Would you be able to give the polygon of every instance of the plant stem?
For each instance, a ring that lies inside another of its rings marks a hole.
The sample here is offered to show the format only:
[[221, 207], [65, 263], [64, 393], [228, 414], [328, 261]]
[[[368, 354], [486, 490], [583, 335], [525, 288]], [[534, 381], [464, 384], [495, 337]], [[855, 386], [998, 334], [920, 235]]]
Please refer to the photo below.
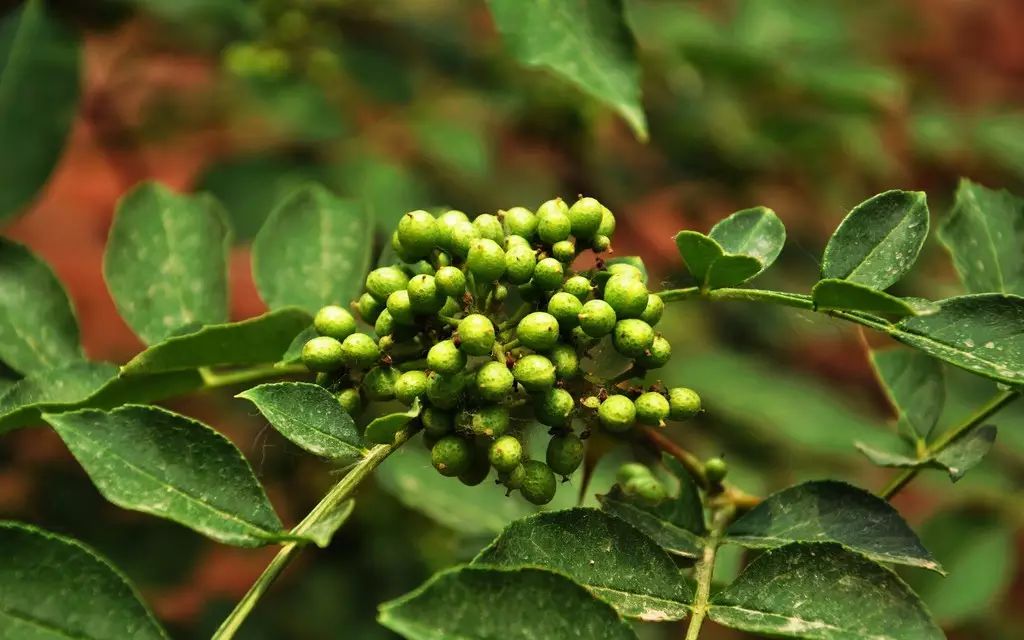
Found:
[[[378, 445], [369, 450], [363, 459], [352, 468], [290, 532], [292, 536], [302, 537], [316, 525], [327, 518], [347, 500], [362, 481], [368, 477], [392, 452], [405, 443], [410, 434], [404, 430], [397, 435], [394, 443], [389, 445]], [[228, 640], [233, 637], [255, 606], [258, 601], [267, 591], [275, 580], [306, 543], [290, 542], [283, 545], [277, 554], [213, 635], [211, 640]]]
[[697, 640], [704, 620], [709, 609], [710, 593], [717, 551], [725, 531], [735, 512], [731, 504], [713, 512], [711, 528], [700, 560], [697, 564], [695, 570], [696, 588], [690, 621], [686, 633], [685, 640]]
[[[924, 455], [920, 457], [922, 461], [929, 459], [941, 452], [961, 437], [1022, 395], [1017, 391], [1004, 391], [996, 395], [961, 423], [949, 429], [925, 449]], [[890, 481], [888, 485], [878, 494], [881, 498], [890, 499], [898, 493], [912, 480], [917, 476], [922, 467], [913, 467], [902, 471]]]
[[199, 371], [203, 381], [202, 390], [208, 390], [260, 381], [265, 379], [304, 374], [309, 372], [305, 366], [298, 364], [294, 365], [263, 365], [245, 369], [223, 373], [217, 373], [206, 367], [200, 368]]

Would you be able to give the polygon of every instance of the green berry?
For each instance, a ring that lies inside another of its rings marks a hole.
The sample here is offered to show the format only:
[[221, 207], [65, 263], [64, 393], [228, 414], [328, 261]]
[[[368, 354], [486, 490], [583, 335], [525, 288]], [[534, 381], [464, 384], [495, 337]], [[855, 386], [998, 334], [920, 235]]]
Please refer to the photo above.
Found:
[[491, 445], [488, 452], [489, 463], [500, 473], [509, 473], [519, 467], [523, 452], [522, 446], [520, 442], [516, 437], [509, 435], [503, 435], [495, 440]]
[[420, 417], [425, 433], [436, 439], [440, 439], [454, 430], [454, 417], [452, 413], [428, 405], [423, 411]]
[[567, 264], [572, 262], [576, 256], [576, 248], [574, 243], [569, 240], [564, 240], [555, 243], [552, 247], [552, 256], [559, 261]]
[[700, 412], [701, 408], [701, 400], [698, 394], [691, 389], [683, 387], [676, 387], [669, 389], [669, 402], [670, 408], [669, 417], [673, 420], [685, 420], [691, 418]]
[[557, 484], [555, 476], [550, 467], [541, 461], [531, 460], [523, 464], [524, 473], [519, 489], [524, 498], [535, 505], [544, 505], [552, 500], [556, 491]]
[[419, 370], [411, 370], [401, 374], [396, 381], [394, 387], [394, 394], [398, 400], [407, 405], [411, 405], [415, 399], [425, 394], [429, 385], [429, 379], [425, 371]]
[[505, 239], [505, 247], [506, 251], [514, 247], [524, 247], [531, 248], [530, 240], [518, 235], [508, 235]]
[[645, 392], [635, 399], [634, 403], [636, 410], [636, 417], [639, 422], [651, 425], [662, 425], [665, 418], [669, 416], [670, 407], [669, 402], [662, 394], [655, 392]]
[[613, 347], [621, 354], [630, 358], [638, 358], [643, 356], [652, 346], [654, 339], [654, 331], [650, 325], [638, 319], [621, 320], [615, 324], [613, 335]]
[[569, 216], [571, 223], [571, 230], [573, 235], [578, 238], [590, 238], [597, 233], [602, 221], [605, 208], [596, 199], [589, 197], [582, 197], [569, 208]]
[[664, 366], [669, 360], [671, 356], [671, 346], [667, 339], [657, 334], [648, 352], [636, 358], [635, 363], [644, 369], [655, 369]]
[[368, 292], [361, 295], [357, 303], [357, 309], [361, 317], [366, 323], [370, 324], [374, 323], [381, 312], [385, 308], [383, 302], [376, 299]]
[[491, 405], [473, 410], [469, 424], [469, 428], [475, 435], [493, 438], [503, 435], [509, 429], [510, 419], [508, 409], [500, 405]]
[[659, 322], [663, 314], [665, 306], [661, 297], [655, 294], [649, 294], [647, 302], [644, 311], [640, 314], [639, 318], [643, 320], [653, 327]]
[[427, 390], [427, 397], [431, 404], [440, 409], [453, 409], [458, 405], [467, 380], [463, 375], [444, 376], [435, 372], [429, 375], [430, 385]]
[[513, 490], [519, 489], [522, 485], [525, 475], [525, 468], [523, 464], [519, 464], [509, 472], [499, 473], [501, 481], [508, 489]]
[[476, 229], [478, 237], [492, 240], [500, 245], [504, 241], [505, 233], [501, 222], [496, 216], [489, 214], [482, 214], [473, 220], [473, 224]]
[[562, 285], [564, 269], [562, 263], [554, 258], [545, 258], [537, 262], [534, 269], [532, 282], [535, 287], [543, 291], [552, 291], [558, 289]]
[[494, 286], [493, 292], [493, 300], [498, 303], [503, 302], [508, 296], [509, 291], [508, 287], [503, 284], [499, 283]]
[[490, 466], [486, 451], [477, 447], [474, 450], [468, 469], [457, 476], [460, 482], [467, 486], [476, 486], [482, 483], [488, 476], [490, 472]]
[[719, 485], [727, 475], [728, 469], [727, 463], [721, 457], [715, 457], [709, 459], [704, 462], [704, 470], [706, 478], [711, 485]]
[[395, 332], [396, 324], [392, 316], [385, 308], [384, 310], [380, 312], [374, 325], [374, 332], [378, 337], [391, 335]]
[[506, 266], [505, 261], [505, 253], [497, 243], [489, 239], [477, 239], [472, 242], [468, 253], [467, 266], [476, 279], [478, 283], [488, 283], [496, 281], [504, 274]]
[[404, 262], [409, 263], [416, 262], [421, 256], [411, 251], [402, 245], [398, 232], [393, 232], [390, 240], [392, 249], [398, 258]]
[[623, 395], [611, 395], [603, 401], [598, 409], [598, 419], [604, 429], [613, 433], [619, 433], [627, 431], [633, 426], [636, 420], [636, 407], [632, 400]]
[[434, 277], [438, 288], [444, 295], [452, 297], [459, 297], [466, 291], [466, 279], [464, 274], [460, 269], [450, 266], [444, 266], [437, 271]]
[[369, 273], [366, 279], [365, 286], [368, 293], [376, 300], [381, 303], [385, 302], [392, 293], [396, 291], [405, 289], [410, 279], [404, 271], [395, 266], [378, 268]]
[[600, 407], [601, 402], [597, 397], [592, 395], [588, 395], [580, 400], [580, 404], [585, 407], [592, 410], [596, 410]]
[[562, 284], [562, 290], [574, 296], [583, 302], [589, 297], [591, 290], [591, 283], [586, 277], [577, 275], [569, 278]]
[[550, 439], [546, 452], [546, 462], [553, 472], [564, 477], [573, 473], [580, 465], [584, 456], [584, 444], [578, 436], [572, 433], [557, 435]]
[[476, 390], [482, 399], [494, 402], [503, 400], [512, 390], [514, 379], [513, 374], [504, 363], [493, 361], [484, 364], [476, 373]]
[[598, 235], [593, 238], [591, 245], [594, 252], [601, 253], [610, 249], [611, 245], [611, 240], [608, 236]]
[[622, 487], [634, 478], [642, 478], [653, 477], [650, 469], [646, 465], [635, 462], [628, 462], [620, 466], [616, 474], [616, 482]]
[[402, 246], [409, 252], [417, 257], [424, 257], [428, 255], [437, 243], [437, 220], [428, 212], [421, 210], [417, 210], [405, 214], [398, 223], [398, 239]]
[[459, 348], [465, 353], [472, 356], [482, 356], [490, 354], [495, 342], [495, 330], [491, 321], [487, 316], [480, 314], [470, 314], [459, 322], [457, 331], [460, 342]]
[[667, 497], [667, 492], [662, 484], [652, 476], [639, 476], [629, 480], [622, 486], [625, 493], [634, 496], [647, 504], [652, 506], [656, 505], [662, 501]]
[[467, 256], [471, 247], [473, 242], [478, 239], [477, 230], [469, 221], [458, 221], [453, 226], [451, 230], [451, 247], [449, 250], [454, 254], [460, 256]]
[[582, 310], [583, 305], [577, 297], [569, 293], [562, 291], [554, 294], [548, 301], [547, 310], [557, 321], [560, 328], [567, 329], [574, 327], [579, 323], [579, 314]]
[[610, 304], [615, 311], [617, 317], [621, 319], [630, 318], [639, 318], [645, 310], [648, 304], [649, 294], [646, 287], [641, 280], [623, 274], [610, 277], [605, 286], [602, 298]]
[[560, 380], [570, 380], [579, 376], [580, 372], [580, 368], [579, 357], [575, 348], [568, 344], [560, 343], [551, 349], [547, 354], [555, 368], [556, 378]]
[[395, 368], [388, 366], [379, 366], [371, 369], [365, 374], [362, 380], [361, 386], [368, 399], [372, 401], [382, 401], [391, 399], [395, 397], [395, 386], [401, 374]]
[[332, 337], [338, 340], [342, 340], [356, 331], [356, 321], [350, 312], [342, 307], [335, 305], [329, 305], [320, 309], [314, 318], [314, 326], [319, 335]]
[[610, 238], [614, 233], [616, 226], [616, 221], [614, 216], [610, 210], [606, 207], [602, 207], [602, 217], [601, 222], [597, 230], [597, 234], [608, 237]]
[[341, 367], [343, 363], [342, 344], [337, 339], [327, 336], [318, 336], [306, 342], [302, 350], [302, 360], [304, 365], [312, 371], [327, 372], [335, 370]]
[[554, 366], [548, 358], [537, 354], [530, 354], [519, 359], [513, 366], [513, 376], [527, 391], [534, 392], [543, 391], [553, 386], [555, 381], [555, 371]]
[[362, 399], [359, 390], [354, 388], [348, 388], [339, 392], [336, 397], [343, 410], [352, 417], [360, 412], [362, 408]]
[[578, 315], [580, 327], [588, 335], [594, 338], [600, 338], [613, 331], [616, 325], [616, 315], [614, 310], [605, 300], [592, 300], [584, 303], [581, 311]]
[[449, 210], [438, 217], [436, 221], [436, 239], [438, 246], [447, 251], [452, 252], [455, 246], [453, 234], [455, 227], [461, 224], [469, 224], [468, 216], [463, 212], [456, 210]]
[[407, 289], [411, 309], [413, 313], [423, 315], [436, 313], [444, 304], [446, 297], [439, 289], [434, 276], [423, 274], [419, 274], [410, 279]]
[[537, 218], [530, 210], [523, 207], [514, 207], [504, 212], [503, 216], [504, 224], [507, 233], [524, 238], [528, 240], [532, 238], [536, 232], [538, 222]]
[[537, 262], [536, 253], [533, 248], [526, 244], [518, 245], [511, 246], [505, 254], [506, 269], [505, 276], [510, 283], [515, 284], [523, 284], [529, 281], [533, 276]]
[[453, 340], [449, 339], [437, 343], [430, 348], [427, 355], [426, 362], [429, 369], [442, 375], [448, 376], [460, 372], [465, 368], [467, 361], [467, 356], [455, 344]]
[[395, 323], [411, 326], [415, 324], [415, 318], [409, 293], [405, 288], [394, 292], [389, 295], [386, 302], [387, 310]]
[[546, 201], [537, 210], [538, 224], [537, 231], [539, 236], [545, 243], [552, 244], [567, 239], [571, 232], [571, 223], [568, 213], [568, 206], [560, 199]]
[[431, 264], [437, 269], [448, 266], [452, 265], [452, 260], [450, 255], [444, 251], [440, 251], [435, 254], [435, 258]]
[[640, 268], [628, 262], [618, 262], [607, 265], [607, 271], [610, 278], [619, 275], [627, 275], [643, 282], [646, 280], [644, 273]]
[[444, 304], [439, 312], [440, 316], [451, 317], [462, 311], [462, 306], [455, 298], [447, 297]]
[[368, 368], [377, 363], [381, 355], [379, 347], [371, 337], [363, 333], [355, 333], [345, 338], [341, 345], [341, 356], [346, 365], [355, 368]]
[[469, 469], [473, 452], [472, 446], [468, 440], [458, 436], [449, 435], [438, 440], [431, 450], [431, 456], [432, 464], [438, 472], [447, 477], [456, 477]]
[[534, 404], [535, 416], [539, 422], [545, 425], [555, 427], [562, 427], [568, 425], [575, 404], [572, 396], [568, 391], [558, 388], [551, 388], [542, 394]]
[[524, 317], [517, 325], [516, 335], [522, 345], [528, 348], [540, 351], [550, 350], [558, 341], [559, 335], [559, 323], [552, 314], [544, 312], [533, 312]]

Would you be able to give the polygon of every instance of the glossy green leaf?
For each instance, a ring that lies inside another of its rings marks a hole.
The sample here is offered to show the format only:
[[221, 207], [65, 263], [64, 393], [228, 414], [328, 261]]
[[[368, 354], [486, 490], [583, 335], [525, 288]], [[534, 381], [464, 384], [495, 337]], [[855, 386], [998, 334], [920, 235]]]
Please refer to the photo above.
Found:
[[119, 640], [130, 638], [134, 640], [165, 639], [166, 635], [127, 578], [107, 560], [77, 541], [23, 524], [9, 521], [0, 524], [0, 591], [0, 636], [14, 640], [56, 640], [60, 639]]
[[773, 264], [784, 246], [786, 234], [784, 225], [773, 211], [765, 207], [756, 207], [735, 212], [719, 222], [710, 230], [709, 235], [728, 254], [748, 256], [756, 259], [764, 270]]
[[846, 280], [836, 279], [825, 279], [816, 283], [812, 290], [812, 299], [816, 309], [856, 311], [901, 317], [918, 315], [915, 307], [899, 298], [885, 292]]
[[870, 355], [871, 363], [882, 388], [897, 414], [902, 430], [916, 436], [926, 438], [930, 435], [942, 412], [945, 402], [945, 378], [941, 363], [933, 357], [912, 349], [894, 348], [882, 350], [871, 350]]
[[110, 231], [103, 263], [104, 278], [120, 314], [137, 335], [147, 344], [156, 343], [179, 332], [182, 328], [224, 323], [228, 320], [228, 297], [227, 264], [232, 237], [224, 208], [209, 195], [194, 196], [177, 194], [157, 182], [144, 182], [132, 190], [119, 201]]
[[310, 452], [323, 457], [336, 460], [351, 460], [362, 456], [361, 440], [353, 419], [343, 410], [335, 397], [320, 385], [298, 382], [283, 382], [259, 385], [237, 395], [254, 403], [275, 429], [295, 444]]
[[327, 548], [330, 544], [334, 535], [337, 531], [347, 520], [351, 515], [355, 506], [354, 500], [349, 499], [334, 509], [325, 517], [315, 524], [305, 532], [305, 537], [311, 540], [320, 548]]
[[297, 334], [307, 327], [311, 320], [309, 315], [300, 309], [284, 308], [242, 321], [218, 325], [208, 325], [194, 332], [171, 337], [139, 353], [123, 367], [123, 374], [128, 375], [190, 369], [201, 367], [251, 365], [278, 362]]
[[0, 139], [3, 143], [0, 147], [0, 221], [13, 216], [30, 203], [46, 183], [62, 152], [76, 111], [79, 96], [81, 47], [79, 38], [71, 26], [54, 15], [43, 0], [28, 0], [21, 8], [9, 11], [0, 20]]
[[993, 425], [980, 425], [959, 438], [936, 455], [934, 461], [946, 468], [951, 478], [954, 482], [962, 478], [966, 472], [980, 463], [990, 450], [995, 440], [997, 433], [997, 428]]
[[1004, 190], [993, 190], [963, 178], [957, 189], [954, 207], [939, 229], [939, 238], [950, 253], [961, 280], [970, 293], [1000, 292], [1024, 295], [1024, 224], [1024, 200]]
[[929, 215], [925, 193], [893, 190], [875, 196], [856, 206], [846, 217], [829, 240], [824, 253], [821, 271], [822, 279], [843, 279], [875, 289], [884, 290], [899, 280], [913, 265], [927, 236], [929, 225]]
[[983, 376], [1014, 385], [1024, 384], [1024, 297], [999, 294], [978, 294], [939, 300], [939, 311], [929, 315], [906, 318], [897, 325], [898, 330], [890, 333], [897, 340], [940, 359]]
[[696, 280], [701, 284], [705, 282], [707, 273], [712, 263], [725, 252], [718, 243], [707, 236], [695, 231], [685, 230], [678, 233], [675, 237], [675, 243], [687, 269]]
[[407, 411], [394, 413], [379, 417], [370, 422], [365, 428], [364, 435], [367, 442], [388, 445], [393, 443], [396, 435], [405, 429], [412, 420], [419, 416], [422, 408], [418, 398]]
[[108, 412], [89, 410], [43, 416], [55, 429], [106, 499], [119, 506], [176, 521], [222, 543], [244, 546], [256, 546], [281, 539], [284, 534], [281, 523], [251, 468], [237, 448], [222, 435], [201, 423], [153, 406], [128, 405]]
[[487, 567], [468, 566], [453, 568], [437, 574], [413, 592], [381, 605], [378, 619], [382, 625], [410, 640], [434, 640], [462, 638], [500, 638], [504, 640], [529, 640], [567, 638], [582, 640], [636, 640], [636, 636], [628, 624], [620, 619], [613, 608], [564, 576], [544, 570], [527, 568], [509, 570]]
[[728, 530], [728, 541], [752, 548], [771, 548], [794, 542], [836, 542], [877, 561], [909, 565], [938, 571], [942, 570], [899, 514], [884, 500], [866, 491], [839, 481], [824, 480], [803, 483], [771, 495], [732, 524]]
[[623, 520], [594, 509], [578, 508], [539, 514], [513, 522], [473, 560], [473, 564], [511, 568], [536, 567], [551, 570], [567, 576], [613, 606], [622, 616], [649, 621], [677, 620], [686, 616], [692, 595], [671, 557], [651, 539]]
[[68, 296], [50, 268], [26, 248], [5, 238], [0, 238], [0, 361], [23, 374], [61, 367], [83, 359], [77, 322]]
[[634, 38], [626, 22], [621, 0], [564, 0], [560, 2], [523, 3], [518, 0], [488, 0], [492, 15], [507, 49], [522, 65], [550, 69], [591, 96], [617, 110], [629, 124], [639, 139], [647, 140], [647, 124], [641, 103], [640, 70], [636, 59]]
[[706, 275], [705, 287], [711, 289], [734, 286], [744, 283], [753, 278], [764, 270], [764, 265], [755, 257], [742, 255], [724, 254], [711, 264]]
[[822, 640], [869, 640], [888, 639], [941, 640], [945, 637], [917, 596], [894, 573], [864, 557], [833, 543], [796, 543], [766, 552], [753, 561], [734, 582], [713, 596], [708, 615], [714, 621], [724, 626], [753, 633]]
[[291, 193], [276, 206], [254, 240], [252, 251], [253, 275], [261, 297], [273, 310], [294, 305], [313, 314], [328, 303], [346, 305], [360, 293], [365, 273], [370, 265], [373, 225], [363, 206], [353, 201], [339, 199], [322, 186], [309, 184]]

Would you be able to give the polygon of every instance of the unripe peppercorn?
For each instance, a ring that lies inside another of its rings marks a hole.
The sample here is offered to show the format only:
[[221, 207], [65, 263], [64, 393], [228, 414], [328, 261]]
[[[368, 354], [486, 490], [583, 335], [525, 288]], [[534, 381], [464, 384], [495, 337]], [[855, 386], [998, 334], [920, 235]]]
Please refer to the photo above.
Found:
[[546, 452], [546, 462], [553, 472], [564, 477], [573, 473], [580, 465], [584, 456], [584, 445], [581, 439], [574, 433], [569, 433], [564, 435], [556, 435], [549, 441]]
[[444, 266], [437, 271], [434, 277], [438, 289], [446, 296], [455, 297], [461, 296], [466, 291], [466, 281], [464, 273], [458, 268], [450, 266]]
[[635, 462], [629, 462], [620, 466], [616, 474], [616, 481], [621, 487], [634, 478], [640, 478], [653, 477], [651, 470], [646, 465]]
[[453, 235], [454, 230], [458, 224], [470, 224], [468, 217], [465, 213], [457, 210], [449, 210], [438, 217], [436, 223], [436, 239], [438, 246], [449, 252], [453, 251], [455, 245]]
[[435, 372], [429, 375], [430, 385], [427, 390], [427, 397], [431, 404], [440, 409], [451, 409], [457, 406], [466, 383], [465, 377], [461, 375], [444, 376]]
[[377, 363], [381, 355], [380, 349], [371, 337], [362, 333], [354, 333], [346, 338], [341, 344], [341, 357], [345, 364], [354, 368], [368, 368]]
[[559, 334], [559, 324], [555, 317], [549, 313], [543, 312], [533, 312], [524, 317], [518, 324], [516, 330], [517, 337], [522, 345], [534, 350], [543, 351], [551, 348], [558, 342]]
[[553, 386], [555, 381], [555, 371], [554, 366], [548, 358], [537, 354], [530, 354], [519, 359], [513, 366], [513, 376], [527, 391], [534, 392], [543, 391]]
[[578, 315], [580, 326], [587, 335], [596, 338], [600, 338], [612, 332], [616, 325], [617, 318], [615, 312], [609, 304], [603, 300], [592, 300], [584, 303], [581, 311]]
[[721, 457], [715, 457], [709, 459], [704, 462], [704, 468], [705, 476], [709, 483], [713, 485], [719, 485], [726, 476], [728, 471], [727, 463]]
[[597, 233], [603, 219], [604, 208], [599, 201], [590, 197], [583, 197], [578, 200], [570, 207], [569, 212], [572, 234], [578, 238], [590, 238]]
[[503, 435], [508, 429], [510, 421], [508, 409], [500, 405], [491, 405], [473, 410], [469, 424], [469, 428], [475, 435], [493, 438]]
[[492, 322], [487, 316], [480, 314], [470, 314], [460, 321], [457, 327], [457, 331], [460, 342], [459, 349], [468, 355], [481, 356], [490, 354], [495, 341], [495, 330]]
[[550, 388], [537, 399], [534, 405], [535, 418], [542, 424], [554, 427], [562, 427], [568, 424], [575, 404], [572, 396], [568, 391], [558, 388]]
[[495, 285], [492, 293], [494, 302], [499, 303], [504, 301], [508, 296], [509, 291], [507, 286], [500, 283]]
[[403, 289], [391, 293], [388, 297], [386, 303], [387, 309], [392, 318], [395, 323], [412, 326], [415, 322], [412, 306], [409, 294], [407, 290]]
[[495, 402], [504, 399], [512, 390], [514, 379], [513, 374], [504, 363], [492, 361], [483, 365], [477, 372], [475, 386], [478, 394], [485, 400]]
[[554, 294], [548, 301], [547, 310], [557, 321], [560, 328], [566, 330], [576, 326], [579, 322], [578, 314], [582, 311], [583, 306], [579, 299], [573, 295], [566, 292], [562, 291]]
[[391, 247], [397, 257], [404, 262], [409, 263], [417, 261], [421, 256], [403, 246], [397, 231], [392, 233], [390, 241]]
[[659, 322], [663, 314], [665, 306], [661, 297], [655, 294], [649, 294], [646, 306], [644, 310], [638, 318], [646, 322], [653, 327]]
[[597, 234], [609, 237], [613, 236], [616, 226], [616, 221], [612, 212], [606, 207], [602, 207], [602, 217], [601, 222], [597, 230]]
[[645, 369], [655, 369], [664, 366], [669, 360], [671, 356], [671, 344], [662, 336], [656, 335], [648, 352], [636, 358], [635, 363]]
[[625, 319], [616, 323], [613, 334], [613, 347], [621, 354], [630, 358], [638, 358], [644, 355], [652, 346], [654, 339], [654, 332], [650, 325], [638, 319]]
[[414, 314], [432, 314], [437, 312], [443, 305], [446, 299], [445, 295], [439, 290], [434, 276], [423, 274], [419, 274], [410, 279], [407, 289], [411, 307]]
[[505, 259], [506, 269], [505, 276], [510, 283], [515, 284], [523, 284], [529, 281], [533, 276], [537, 262], [536, 257], [536, 253], [533, 248], [526, 244], [520, 245], [517, 244], [509, 248], [505, 255]]
[[473, 452], [471, 443], [462, 437], [449, 435], [438, 440], [431, 450], [431, 456], [432, 464], [438, 472], [447, 477], [455, 477], [469, 469]]
[[454, 417], [451, 412], [444, 411], [435, 407], [429, 406], [423, 410], [420, 418], [423, 425], [424, 433], [432, 437], [436, 440], [449, 434], [454, 430]]
[[504, 274], [506, 266], [505, 261], [505, 253], [497, 243], [488, 239], [477, 239], [472, 242], [468, 253], [467, 266], [478, 282], [493, 282], [497, 280]]
[[522, 246], [531, 247], [530, 241], [526, 238], [519, 235], [510, 234], [505, 237], [505, 248], [507, 252], [511, 247]]
[[380, 312], [374, 325], [374, 333], [378, 336], [388, 336], [395, 332], [396, 323], [388, 310], [386, 309]]
[[535, 287], [543, 291], [551, 291], [559, 288], [563, 281], [563, 275], [564, 271], [562, 263], [554, 258], [544, 258], [538, 262], [534, 269], [532, 282]]
[[478, 237], [492, 240], [500, 245], [504, 241], [505, 233], [501, 221], [495, 216], [491, 214], [482, 214], [473, 219], [473, 224], [477, 231]]
[[662, 394], [655, 392], [645, 392], [634, 400], [637, 420], [642, 423], [652, 425], [663, 425], [665, 418], [669, 416], [670, 409], [668, 400]]
[[557, 483], [555, 476], [550, 467], [541, 461], [531, 460], [523, 464], [524, 473], [519, 489], [524, 498], [535, 505], [541, 505], [546, 504], [552, 500], [556, 491]]
[[337, 339], [327, 336], [318, 336], [306, 342], [302, 350], [302, 360], [304, 365], [312, 371], [323, 372], [333, 371], [341, 367], [344, 362], [342, 344]]
[[574, 243], [569, 240], [564, 240], [555, 243], [552, 247], [551, 253], [554, 258], [563, 263], [569, 264], [576, 258], [576, 248]]
[[669, 417], [673, 420], [685, 420], [691, 418], [700, 412], [701, 408], [701, 400], [698, 394], [691, 389], [683, 387], [670, 388], [668, 393], [670, 410]]
[[392, 266], [390, 267], [382, 267], [374, 270], [369, 273], [366, 279], [365, 286], [368, 293], [377, 301], [383, 303], [393, 292], [405, 289], [408, 283], [409, 279], [405, 272], [398, 268]]
[[347, 388], [337, 393], [336, 397], [342, 409], [351, 416], [354, 416], [360, 412], [362, 408], [362, 399], [359, 391], [354, 388]]
[[598, 419], [604, 429], [613, 433], [619, 433], [627, 431], [636, 423], [636, 407], [632, 400], [623, 395], [611, 395], [603, 401], [598, 409]]
[[437, 343], [429, 349], [426, 360], [427, 367], [431, 370], [445, 376], [452, 375], [461, 371], [465, 368], [467, 361], [467, 356], [455, 345], [454, 341], [449, 339]]
[[601, 253], [607, 251], [611, 248], [611, 241], [610, 237], [602, 235], [598, 235], [593, 238], [591, 245], [594, 252]]
[[549, 244], [553, 244], [559, 241], [567, 239], [571, 233], [571, 223], [568, 213], [568, 206], [559, 198], [545, 202], [537, 210], [538, 225], [537, 232], [541, 240]]
[[615, 310], [616, 316], [620, 319], [639, 318], [647, 307], [649, 294], [646, 287], [641, 280], [623, 274], [612, 276], [605, 285], [602, 298]]
[[500, 473], [499, 476], [503, 484], [510, 490], [516, 490], [521, 487], [525, 474], [525, 466], [521, 463], [511, 470], [512, 471]]
[[567, 344], [559, 343], [548, 352], [548, 357], [554, 365], [557, 379], [562, 380], [570, 380], [579, 376], [580, 370], [579, 357], [575, 348]]
[[626, 275], [639, 280], [642, 282], [646, 279], [642, 270], [633, 264], [626, 262], [615, 262], [607, 266], [607, 271], [610, 277], [613, 277], [619, 275]]
[[504, 224], [507, 233], [522, 237], [529, 240], [535, 235], [538, 223], [537, 217], [530, 210], [523, 207], [513, 207], [504, 212], [503, 216]]
[[423, 210], [416, 210], [405, 214], [400, 220], [398, 226], [398, 240], [405, 249], [416, 257], [423, 257], [429, 254], [437, 243], [437, 222], [433, 215]]
[[361, 386], [368, 399], [375, 401], [381, 401], [388, 400], [395, 397], [395, 386], [401, 373], [391, 366], [378, 366], [367, 371], [362, 380]]
[[643, 477], [639, 476], [631, 479], [623, 485], [623, 490], [626, 494], [634, 496], [643, 502], [652, 506], [656, 505], [662, 501], [667, 497], [667, 492], [662, 484], [652, 476]]
[[451, 230], [451, 247], [449, 250], [455, 255], [464, 257], [468, 255], [473, 242], [478, 239], [477, 230], [469, 221], [458, 221], [453, 226]]
[[356, 331], [356, 321], [350, 312], [342, 307], [335, 305], [329, 305], [320, 309], [314, 318], [314, 327], [319, 335], [332, 337], [339, 341]]
[[562, 291], [569, 293], [583, 302], [589, 297], [591, 290], [591, 283], [586, 277], [577, 275], [569, 278], [562, 284]]
[[377, 300], [370, 293], [363, 293], [358, 300], [356, 306], [361, 318], [368, 324], [374, 323], [381, 312], [385, 308], [383, 302]]
[[491, 468], [487, 456], [487, 452], [477, 447], [474, 449], [468, 469], [457, 476], [459, 481], [466, 486], [476, 486], [480, 484], [488, 477]]
[[522, 458], [523, 451], [521, 443], [516, 437], [509, 435], [503, 435], [495, 440], [491, 445], [488, 452], [489, 463], [500, 473], [510, 473], [518, 467]]
[[396, 381], [394, 387], [394, 393], [396, 398], [403, 403], [407, 405], [411, 405], [415, 399], [425, 394], [429, 384], [429, 380], [425, 371], [417, 370], [411, 370], [401, 374]]

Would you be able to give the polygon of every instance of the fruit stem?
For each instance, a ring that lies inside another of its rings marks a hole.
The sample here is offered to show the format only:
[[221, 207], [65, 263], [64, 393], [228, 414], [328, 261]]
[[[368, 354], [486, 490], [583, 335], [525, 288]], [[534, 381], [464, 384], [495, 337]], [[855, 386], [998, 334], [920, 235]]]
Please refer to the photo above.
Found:
[[704, 547], [702, 556], [695, 569], [696, 590], [691, 608], [692, 612], [686, 635], [684, 640], [697, 640], [704, 620], [709, 609], [710, 593], [717, 551], [724, 536], [725, 530], [735, 514], [735, 508], [731, 505], [726, 505], [713, 511], [711, 528]]
[[[394, 443], [387, 445], [378, 445], [370, 449], [362, 460], [357, 463], [340, 481], [331, 488], [314, 508], [290, 532], [291, 536], [304, 538], [311, 529], [331, 516], [345, 504], [355, 490], [387, 457], [408, 440], [410, 433], [405, 430], [396, 435]], [[307, 542], [292, 541], [283, 545], [277, 554], [213, 635], [210, 640], [228, 640], [232, 638], [244, 622], [259, 600], [268, 590], [274, 581]]]

